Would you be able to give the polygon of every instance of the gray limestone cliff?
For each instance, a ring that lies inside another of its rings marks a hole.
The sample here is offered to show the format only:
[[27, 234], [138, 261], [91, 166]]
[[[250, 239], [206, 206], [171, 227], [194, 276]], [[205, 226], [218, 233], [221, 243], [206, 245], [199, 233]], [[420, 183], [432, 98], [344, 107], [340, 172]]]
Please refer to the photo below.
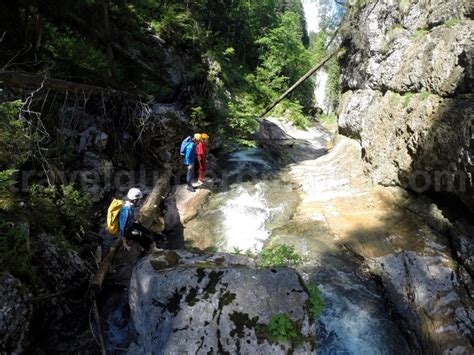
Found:
[[366, 170], [375, 182], [384, 185], [398, 185], [416, 192], [439, 192], [448, 193], [462, 201], [472, 213], [474, 209], [473, 161], [474, 157], [474, 75], [473, 71], [474, 39], [473, 3], [465, 0], [435, 1], [400, 1], [383, 0], [368, 2], [352, 20], [344, 40], [348, 49], [342, 81], [343, 93], [339, 107], [339, 132], [360, 142]]

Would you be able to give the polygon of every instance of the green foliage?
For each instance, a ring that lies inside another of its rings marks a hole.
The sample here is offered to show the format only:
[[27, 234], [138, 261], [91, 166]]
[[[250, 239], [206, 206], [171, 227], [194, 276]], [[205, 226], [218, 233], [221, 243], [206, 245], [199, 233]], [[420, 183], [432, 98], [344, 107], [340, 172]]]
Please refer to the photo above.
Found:
[[425, 89], [423, 89], [420, 93], [421, 98], [424, 100], [428, 99], [432, 94], [431, 92]]
[[337, 116], [334, 114], [330, 114], [328, 115], [323, 113], [318, 115], [317, 118], [320, 123], [327, 124], [333, 124], [337, 122]]
[[394, 24], [387, 29], [386, 34], [389, 35], [397, 32], [404, 29], [403, 28], [401, 25], [402, 24]]
[[[303, 33], [299, 16], [293, 12], [286, 12], [280, 16], [280, 25], [272, 30], [267, 34], [256, 41], [256, 44], [260, 46], [260, 64], [256, 69], [255, 83], [262, 99], [267, 103], [275, 99], [288, 87], [308, 71], [311, 67], [311, 56], [301, 41]], [[292, 98], [297, 100], [304, 105], [306, 97], [311, 97], [312, 87], [312, 83], [308, 80]]]
[[452, 17], [448, 19], [443, 23], [448, 27], [451, 28], [458, 24], [459, 23], [459, 19], [457, 18]]
[[227, 57], [233, 56], [235, 53], [235, 49], [233, 47], [230, 47], [226, 48], [223, 54]]
[[298, 340], [301, 336], [298, 332], [294, 323], [286, 314], [282, 313], [275, 315], [271, 318], [270, 323], [266, 327], [266, 332], [268, 333], [270, 340], [275, 341], [294, 341]]
[[206, 248], [205, 251], [207, 253], [217, 253], [219, 250], [217, 246], [210, 246]]
[[408, 106], [410, 102], [412, 97], [413, 97], [413, 93], [411, 92], [406, 92], [402, 97], [402, 103], [404, 107], [408, 107]]
[[0, 214], [0, 266], [2, 270], [7, 270], [20, 279], [27, 282], [31, 285], [35, 286], [38, 281], [38, 275], [36, 267], [33, 262], [32, 258], [33, 254], [30, 247], [29, 240], [29, 234], [28, 225], [24, 223], [14, 223], [7, 220], [4, 215]]
[[178, 4], [171, 4], [162, 8], [159, 19], [155, 19], [151, 20], [150, 25], [154, 32], [162, 38], [178, 44], [186, 44], [188, 43], [196, 45], [201, 44], [202, 40], [205, 35], [199, 20], [193, 13], [191, 8], [182, 5], [185, 4], [176, 3]]
[[12, 166], [18, 166], [25, 162], [30, 154], [30, 142], [25, 121], [19, 116], [21, 108], [23, 104], [20, 100], [15, 101], [0, 103], [0, 169], [6, 169]]
[[255, 256], [253, 252], [249, 249], [248, 248], [245, 252], [245, 256], [252, 258], [255, 258]]
[[246, 92], [235, 96], [233, 101], [229, 102], [228, 107], [228, 116], [227, 125], [240, 136], [243, 137], [249, 137], [256, 132], [259, 126], [256, 119], [259, 106], [254, 101], [252, 96]]
[[201, 106], [199, 106], [191, 108], [191, 124], [194, 126], [201, 127], [205, 127], [209, 124], [206, 123], [206, 114]]
[[72, 185], [61, 185], [61, 195], [59, 199], [56, 203], [62, 214], [68, 222], [67, 226], [77, 235], [84, 235], [86, 230], [91, 227], [92, 203], [92, 199], [90, 195], [74, 188]]
[[317, 286], [313, 284], [308, 284], [307, 287], [309, 295], [309, 312], [312, 319], [317, 320], [325, 306], [325, 304], [322, 298], [321, 297], [320, 292]]
[[429, 31], [426, 29], [417, 29], [417, 30], [414, 34], [412, 38], [416, 41], [417, 40], [425, 36]]
[[94, 73], [103, 79], [108, 72], [109, 68], [106, 56], [101, 50], [96, 47], [88, 40], [66, 26], [59, 28], [52, 24], [46, 24], [46, 43], [44, 47], [58, 64], [59, 68], [78, 67]]
[[[326, 89], [326, 97], [331, 107], [336, 107], [340, 94], [340, 86], [339, 79], [341, 74], [341, 70], [339, 62], [337, 58], [333, 58], [327, 63], [325, 67], [328, 74], [328, 79]], [[332, 35], [325, 27], [321, 31], [316, 34], [312, 34], [310, 38], [311, 40], [309, 51], [312, 57], [312, 63], [319, 63], [323, 58], [329, 54], [329, 52], [326, 48], [329, 40]]]
[[54, 186], [46, 188], [42, 188], [36, 184], [30, 187], [30, 206], [31, 216], [30, 221], [34, 230], [43, 231], [57, 235], [73, 236], [79, 238], [91, 227], [93, 218], [92, 207], [92, 200], [90, 196], [78, 190], [71, 185], [63, 185], [58, 188]]
[[233, 253], [239, 255], [241, 255], [243, 250], [236, 246], [233, 248]]
[[15, 180], [13, 178], [12, 180], [12, 175], [18, 172], [18, 170], [16, 169], [6, 169], [8, 170], [0, 171], [0, 199], [2, 199], [8, 197], [10, 187], [15, 184]]
[[301, 256], [295, 251], [294, 247], [283, 244], [277, 244], [263, 249], [261, 253], [262, 261], [263, 266], [281, 266], [290, 265], [297, 266], [302, 264], [303, 260]]
[[340, 94], [340, 84], [339, 80], [341, 75], [341, 68], [339, 63], [336, 59], [332, 59], [327, 63], [328, 78], [326, 92], [328, 101], [333, 108], [337, 106], [338, 101]]
[[285, 99], [273, 110], [280, 116], [285, 118], [292, 122], [297, 127], [303, 130], [307, 129], [311, 123], [308, 117], [303, 114], [303, 108], [298, 102], [292, 101]]

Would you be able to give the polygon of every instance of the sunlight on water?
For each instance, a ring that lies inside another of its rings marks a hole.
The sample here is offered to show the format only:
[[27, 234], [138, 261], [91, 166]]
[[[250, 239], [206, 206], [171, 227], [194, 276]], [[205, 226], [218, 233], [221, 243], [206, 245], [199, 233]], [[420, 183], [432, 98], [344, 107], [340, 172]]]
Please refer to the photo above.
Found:
[[264, 242], [268, 237], [269, 233], [265, 227], [266, 220], [270, 217], [271, 213], [266, 201], [261, 184], [257, 184], [254, 193], [240, 186], [237, 189], [237, 196], [227, 201], [222, 209], [224, 216], [224, 223], [225, 246], [223, 250], [231, 252], [238, 248], [243, 251], [251, 250], [253, 252], [261, 250]]

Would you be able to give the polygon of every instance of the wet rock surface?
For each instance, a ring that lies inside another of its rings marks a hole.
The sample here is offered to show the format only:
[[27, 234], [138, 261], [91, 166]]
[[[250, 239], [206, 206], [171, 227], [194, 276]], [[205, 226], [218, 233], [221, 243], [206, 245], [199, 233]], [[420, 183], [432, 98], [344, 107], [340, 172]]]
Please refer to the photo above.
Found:
[[[204, 255], [187, 252], [176, 251], [155, 254], [141, 260], [135, 267], [130, 286], [129, 298], [132, 318], [137, 332], [137, 338], [129, 349], [129, 353], [134, 354], [153, 352], [158, 354], [177, 353], [224, 353], [281, 354], [290, 352], [301, 353], [315, 353], [314, 337], [315, 325], [309, 319], [305, 305], [309, 297], [299, 276], [294, 270], [285, 268], [269, 269], [270, 268], [256, 269], [253, 260], [246, 257], [226, 254]], [[273, 315], [285, 313], [295, 324], [303, 339], [302, 343], [278, 342], [270, 341], [263, 330]]]
[[[320, 269], [335, 257], [344, 259], [339, 250], [347, 250], [361, 260], [363, 269], [358, 273], [375, 276], [389, 305], [387, 312], [393, 313], [413, 352], [460, 354], [472, 353], [473, 313], [471, 265], [473, 258], [471, 244], [468, 240], [473, 232], [472, 226], [463, 219], [452, 221], [428, 197], [417, 197], [400, 188], [391, 188], [371, 185], [361, 169], [361, 146], [343, 136], [329, 154], [316, 160], [290, 165], [290, 172], [294, 180], [301, 185], [302, 201], [289, 226], [275, 231], [273, 238], [277, 241], [285, 240], [307, 257], [306, 267]], [[331, 287], [318, 280], [322, 288], [334, 292]], [[338, 273], [344, 271], [344, 264], [338, 267]], [[338, 160], [343, 158], [345, 165]]]

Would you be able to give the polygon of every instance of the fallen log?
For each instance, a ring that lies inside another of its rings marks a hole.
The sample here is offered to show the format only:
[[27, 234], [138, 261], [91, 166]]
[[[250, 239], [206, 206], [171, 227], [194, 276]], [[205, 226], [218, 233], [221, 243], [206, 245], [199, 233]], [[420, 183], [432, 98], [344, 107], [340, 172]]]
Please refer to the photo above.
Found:
[[108, 253], [104, 258], [101, 263], [91, 283], [90, 288], [93, 293], [97, 293], [101, 286], [112, 264], [114, 258], [122, 245], [122, 241], [120, 237], [110, 249]]
[[161, 234], [164, 229], [164, 222], [159, 212], [159, 209], [166, 192], [168, 189], [172, 170], [170, 166], [166, 165], [164, 169], [164, 173], [158, 178], [152, 191], [148, 196], [141, 209], [138, 218], [138, 222], [144, 227], [157, 234]]

